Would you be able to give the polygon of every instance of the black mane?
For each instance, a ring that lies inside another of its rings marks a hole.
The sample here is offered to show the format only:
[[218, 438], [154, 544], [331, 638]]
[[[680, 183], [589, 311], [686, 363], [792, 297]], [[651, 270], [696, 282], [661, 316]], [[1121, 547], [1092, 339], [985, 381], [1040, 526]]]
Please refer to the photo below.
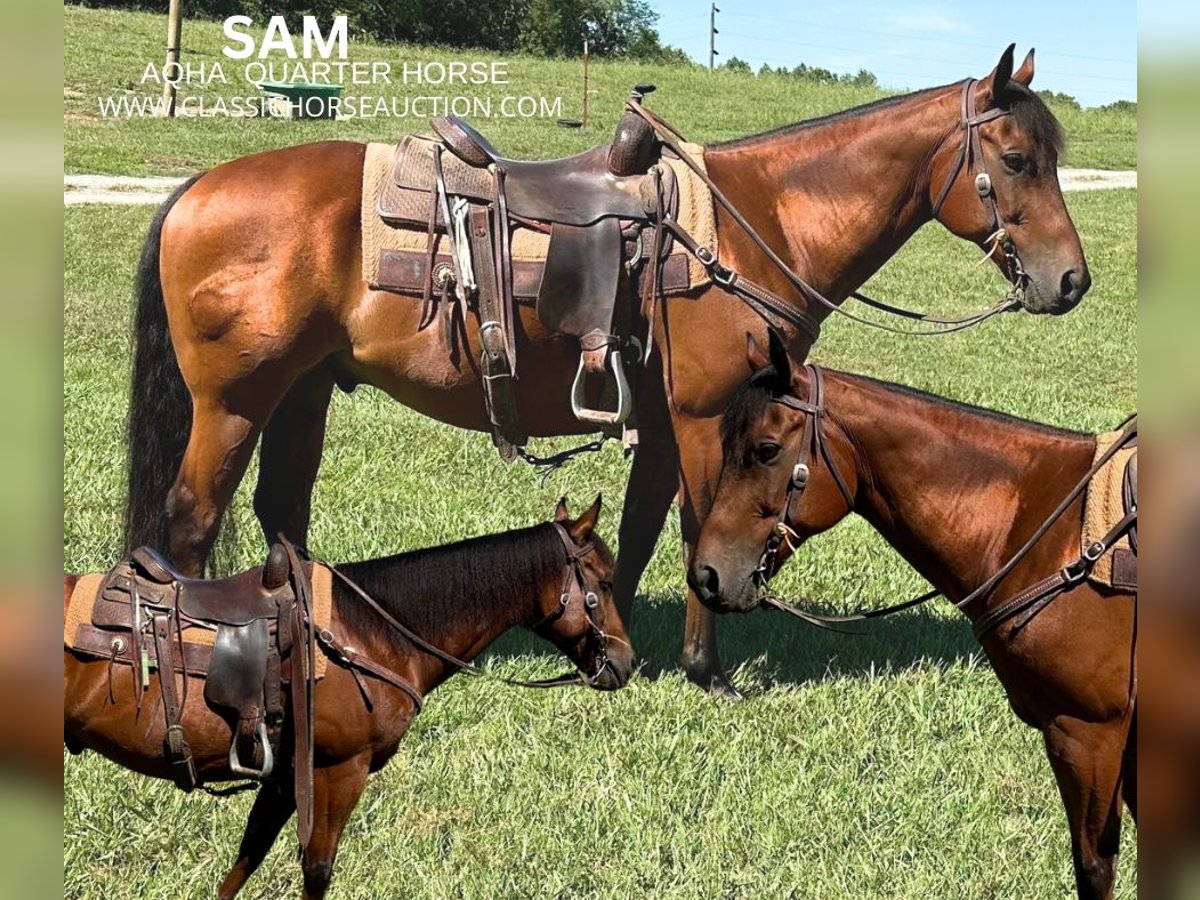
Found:
[[[532, 611], [537, 591], [553, 573], [563, 570], [566, 560], [563, 544], [548, 522], [531, 527], [504, 532], [382, 558], [339, 565], [338, 569], [364, 589], [384, 609], [422, 636], [432, 637], [443, 631], [449, 621], [487, 618], [518, 596]], [[355, 593], [334, 577], [334, 595], [341, 618], [360, 634], [386, 633], [391, 630]]]
[[[1064, 136], [1061, 126], [1051, 110], [1037, 94], [1018, 82], [1010, 80], [1005, 92], [1005, 97], [1014, 118], [1023, 130], [1029, 134], [1036, 147], [1043, 153], [1061, 154], [1064, 143]], [[851, 108], [781, 126], [768, 131], [708, 145], [714, 149], [731, 148], [859, 117], [880, 110], [902, 105], [911, 100], [927, 96], [932, 93], [945, 90], [945, 85], [904, 94], [888, 96]]]

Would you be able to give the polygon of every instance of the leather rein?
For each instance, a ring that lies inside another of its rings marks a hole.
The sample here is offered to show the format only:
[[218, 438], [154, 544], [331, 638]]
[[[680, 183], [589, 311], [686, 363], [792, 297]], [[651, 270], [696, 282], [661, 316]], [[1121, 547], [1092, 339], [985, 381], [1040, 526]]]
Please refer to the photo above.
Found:
[[[937, 216], [962, 170], [974, 175], [976, 192], [990, 214], [992, 231], [984, 259], [990, 259], [999, 247], [1005, 257], [1005, 272], [1012, 286], [1000, 303], [966, 316], [947, 318], [897, 307], [855, 291], [848, 296], [888, 314], [936, 327], [924, 330], [899, 328], [854, 314], [823, 295], [803, 279], [772, 248], [701, 167], [678, 143], [687, 140], [676, 128], [644, 107], [637, 95], [627, 102], [627, 109], [642, 117], [655, 131], [663, 142], [705, 185], [713, 197], [788, 281], [806, 298], [852, 321], [889, 332], [917, 336], [943, 335], [970, 328], [1001, 313], [1019, 309], [1027, 278], [1014, 244], [1003, 227], [992, 182], [986, 170], [979, 132], [980, 126], [1012, 113], [997, 107], [978, 114], [975, 107], [978, 79], [967, 79], [962, 87], [960, 127], [963, 139], [955, 162], [933, 205], [933, 217]], [[659, 223], [703, 265], [714, 282], [746, 303], [752, 310], [771, 325], [773, 317], [805, 332], [814, 342], [819, 335], [820, 325], [808, 312], [796, 309], [794, 303], [721, 263], [711, 248], [700, 244], [671, 216], [665, 212]]]
[[[788, 524], [794, 504], [800, 503], [814, 466], [825, 462], [851, 512], [855, 510], [854, 498], [829, 449], [821, 428], [825, 417], [825, 394], [823, 370], [814, 364], [804, 365], [811, 403], [787, 393], [771, 401], [805, 414], [806, 418], [797, 460], [790, 475], [783, 510], [766, 543], [754, 576], [761, 588], [777, 570], [779, 549], [785, 542], [793, 552], [799, 547], [798, 535]], [[1056, 572], [993, 607], [972, 624], [977, 639], [981, 639], [1005, 621], [1024, 614], [1013, 630], [1018, 632], [1057, 595], [1083, 581], [1101, 557], [1138, 524], [1136, 506], [1125, 514], [1106, 534], [1083, 549], [1079, 557]], [[952, 605], [961, 610], [991, 593], [998, 584], [1011, 573], [1079, 497], [1097, 473], [1121, 450], [1137, 438], [1137, 417], [1135, 412], [1123, 423], [1120, 434], [1012, 557], [982, 584]], [[904, 602], [881, 608], [865, 608], [846, 615], [815, 614], [764, 592], [759, 605], [776, 609], [816, 626], [838, 630], [835, 626], [887, 616], [916, 606], [942, 594], [937, 588]]]
[[[607, 651], [610, 642], [619, 639], [607, 633], [595, 617], [600, 604], [599, 593], [589, 585], [581, 561], [596, 549], [591, 541], [581, 547], [576, 545], [562, 525], [553, 521], [552, 525], [562, 542], [566, 558], [559, 603], [546, 615], [528, 628], [537, 633], [563, 616], [577, 597], [581, 600], [589, 631], [599, 644], [599, 660], [596, 670], [590, 674], [579, 671], [554, 678], [528, 681], [500, 676], [492, 676], [507, 684], [520, 687], [542, 689], [576, 685], [593, 686], [611, 665]], [[420, 650], [472, 675], [485, 676], [484, 670], [441, 649], [410, 629], [388, 612], [364, 589], [332, 564], [316, 559], [306, 550], [300, 549], [304, 556], [325, 566], [363, 601], [378, 617]], [[338, 660], [348, 665], [362, 668], [394, 684], [395, 680], [379, 674], [388, 671], [358, 655], [354, 649], [337, 644], [326, 629], [316, 635], [327, 648], [331, 649]]]

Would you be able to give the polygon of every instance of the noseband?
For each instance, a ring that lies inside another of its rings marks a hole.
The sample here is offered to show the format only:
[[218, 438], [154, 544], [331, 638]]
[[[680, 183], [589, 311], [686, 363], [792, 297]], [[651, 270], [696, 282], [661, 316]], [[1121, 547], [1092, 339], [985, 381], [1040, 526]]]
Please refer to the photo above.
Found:
[[810, 402], [788, 394], [771, 398], [773, 402], [805, 414], [806, 418], [796, 462], [790, 474], [784, 503], [778, 521], [769, 535], [754, 576], [763, 586], [775, 571], [779, 549], [786, 540], [794, 551], [794, 532], [787, 523], [796, 520], [792, 507], [801, 501], [814, 467], [822, 461], [826, 464], [850, 510], [854, 509], [853, 495], [829, 450], [822, 428], [825, 412], [825, 387], [823, 370], [817, 366], [806, 363], [804, 370], [809, 389]]
[[1014, 244], [1003, 225], [991, 177], [987, 171], [980, 138], [980, 125], [1012, 114], [1010, 110], [994, 107], [982, 113], [976, 113], [976, 96], [979, 80], [969, 79], [964, 83], [961, 98], [961, 128], [963, 136], [956, 160], [933, 205], [933, 217], [937, 218], [955, 182], [964, 168], [974, 179], [975, 190], [990, 217], [990, 236], [986, 259], [991, 259], [998, 245], [1004, 255], [1006, 275], [1019, 291], [1027, 278]]

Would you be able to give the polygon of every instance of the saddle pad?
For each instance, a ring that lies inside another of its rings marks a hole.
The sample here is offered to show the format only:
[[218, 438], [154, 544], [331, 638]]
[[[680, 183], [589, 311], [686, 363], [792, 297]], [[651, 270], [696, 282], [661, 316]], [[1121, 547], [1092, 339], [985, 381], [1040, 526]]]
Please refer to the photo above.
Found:
[[[1128, 447], [1117, 452], [1091, 480], [1086, 493], [1082, 533], [1082, 547], [1104, 536], [1125, 514], [1123, 486], [1126, 467], [1137, 451], [1137, 447]], [[1093, 580], [1108, 587], [1113, 587], [1113, 562], [1114, 550], [1118, 548], [1131, 552], [1130, 540], [1126, 534], [1094, 566], [1089, 577]], [[1097, 435], [1094, 460], [1104, 453], [1119, 438], [1120, 432], [1116, 431]]]
[[[68, 649], [76, 649], [76, 635], [81, 624], [91, 623], [94, 604], [108, 573], [90, 573], [79, 578], [73, 590], [65, 616], [64, 631], [64, 646]], [[332, 604], [332, 572], [324, 565], [314, 564], [311, 575], [313, 614], [317, 629], [328, 628], [331, 622]], [[188, 628], [183, 631], [182, 639], [186, 643], [212, 646], [215, 640], [215, 631], [204, 628]], [[320, 680], [325, 674], [328, 661], [323, 653], [317, 652], [314, 676]]]
[[[368, 143], [365, 154], [361, 204], [362, 248], [362, 278], [372, 289], [397, 291], [406, 286], [388, 278], [382, 266], [386, 254], [413, 254], [423, 257], [426, 251], [427, 231], [421, 227], [393, 227], [378, 214], [381, 197], [391, 187], [397, 146], [384, 143]], [[679, 197], [677, 219], [681, 226], [701, 244], [718, 250], [714, 207], [711, 195], [704, 183], [681, 160], [663, 156], [663, 162], [672, 168], [677, 178]], [[546, 260], [550, 235], [524, 228], [516, 228], [511, 243], [512, 260], [519, 276], [523, 265], [540, 266]], [[675, 265], [686, 265], [686, 277], [677, 285], [668, 287], [665, 293], [685, 293], [706, 286], [711, 280], [706, 269], [676, 242], [672, 248], [672, 257], [679, 257]], [[683, 148], [704, 168], [703, 146], [684, 143]], [[439, 248], [439, 256], [446, 251], [444, 240]], [[530, 296], [537, 295], [535, 283]]]

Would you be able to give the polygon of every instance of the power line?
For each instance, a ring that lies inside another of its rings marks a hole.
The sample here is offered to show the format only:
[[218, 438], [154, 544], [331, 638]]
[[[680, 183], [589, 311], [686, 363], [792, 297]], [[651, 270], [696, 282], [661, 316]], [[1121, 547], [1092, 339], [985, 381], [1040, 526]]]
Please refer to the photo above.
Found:
[[[771, 17], [742, 13], [729, 13], [733, 18], [754, 19], [778, 24], [783, 23], [887, 37], [917, 40], [960, 46], [987, 49], [994, 49], [994, 45], [943, 38], [938, 38], [901, 32], [890, 32], [813, 22], [781, 17]], [[1067, 53], [1053, 50], [1055, 56], [1096, 61], [1135, 64], [1137, 59], [1127, 59]]]

